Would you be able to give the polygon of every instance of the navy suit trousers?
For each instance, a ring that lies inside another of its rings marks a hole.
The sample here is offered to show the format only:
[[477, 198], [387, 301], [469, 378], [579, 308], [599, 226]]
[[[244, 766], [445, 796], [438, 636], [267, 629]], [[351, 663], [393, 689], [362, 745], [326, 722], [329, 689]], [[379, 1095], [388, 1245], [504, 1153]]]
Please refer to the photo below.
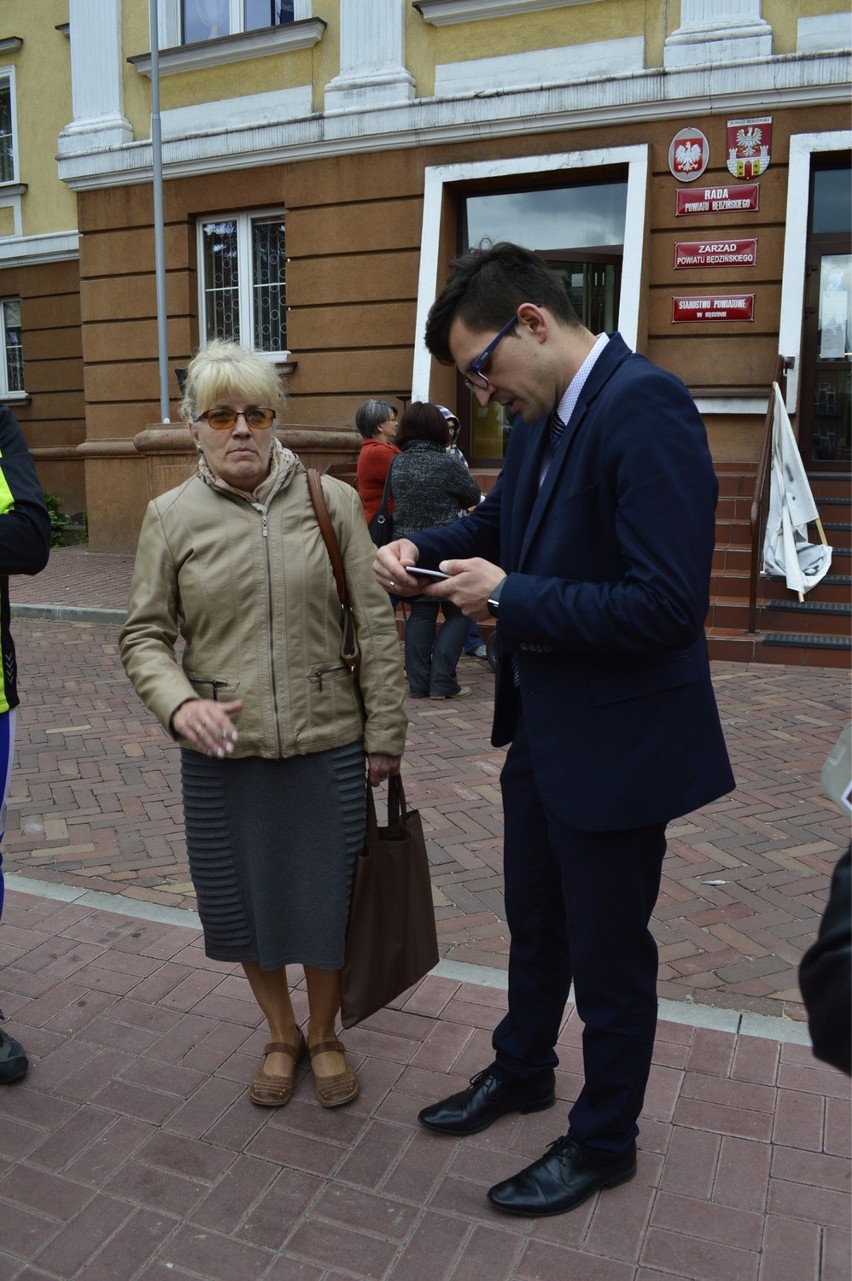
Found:
[[665, 824], [608, 832], [588, 832], [569, 828], [557, 819], [537, 787], [527, 739], [520, 723], [501, 775], [505, 820], [504, 867], [507, 918], [511, 934], [507, 1015], [495, 1030], [493, 1041], [497, 1072], [501, 1077], [531, 1079], [558, 1063], [554, 1048], [573, 980], [577, 1011], [583, 1023], [584, 1085], [570, 1113], [570, 1135], [605, 1158], [627, 1151], [635, 1139], [653, 1052], [657, 1012], [657, 947], [648, 927], [658, 893], [665, 847]]

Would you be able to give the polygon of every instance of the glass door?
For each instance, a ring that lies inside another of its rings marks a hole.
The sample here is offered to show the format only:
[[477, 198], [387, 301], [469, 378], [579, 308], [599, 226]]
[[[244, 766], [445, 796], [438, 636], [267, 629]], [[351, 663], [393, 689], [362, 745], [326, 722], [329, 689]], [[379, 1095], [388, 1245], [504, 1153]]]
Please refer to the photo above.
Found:
[[[463, 201], [462, 238], [464, 246], [477, 245], [482, 239], [514, 241], [538, 252], [562, 279], [582, 323], [595, 333], [617, 329], [626, 206], [627, 182], [620, 175], [602, 174], [598, 181], [590, 181], [588, 173], [575, 185], [532, 190], [470, 193]], [[504, 407], [495, 403], [484, 409], [458, 378], [458, 411], [462, 427], [462, 451], [478, 466], [499, 466], [504, 456], [510, 428]]]
[[808, 246], [803, 343], [799, 443], [805, 465], [812, 471], [849, 471], [852, 460], [852, 305], [852, 199], [850, 195], [850, 168], [847, 164], [819, 170], [813, 174], [811, 202], [811, 228]]

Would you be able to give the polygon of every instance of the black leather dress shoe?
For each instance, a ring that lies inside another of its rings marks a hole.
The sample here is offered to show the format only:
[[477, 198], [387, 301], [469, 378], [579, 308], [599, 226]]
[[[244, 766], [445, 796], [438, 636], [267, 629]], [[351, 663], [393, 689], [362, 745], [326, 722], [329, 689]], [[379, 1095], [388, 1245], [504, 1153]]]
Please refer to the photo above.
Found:
[[635, 1145], [621, 1158], [613, 1162], [596, 1161], [574, 1139], [562, 1137], [549, 1145], [547, 1154], [516, 1175], [492, 1187], [487, 1195], [490, 1202], [500, 1210], [512, 1214], [541, 1217], [563, 1213], [577, 1207], [600, 1189], [612, 1187], [632, 1179], [636, 1171]]
[[554, 1076], [552, 1072], [534, 1084], [525, 1082], [503, 1083], [488, 1068], [472, 1078], [468, 1088], [420, 1111], [418, 1118], [423, 1125], [436, 1132], [456, 1136], [465, 1136], [484, 1130], [500, 1117], [511, 1112], [530, 1113], [550, 1108], [555, 1102]]

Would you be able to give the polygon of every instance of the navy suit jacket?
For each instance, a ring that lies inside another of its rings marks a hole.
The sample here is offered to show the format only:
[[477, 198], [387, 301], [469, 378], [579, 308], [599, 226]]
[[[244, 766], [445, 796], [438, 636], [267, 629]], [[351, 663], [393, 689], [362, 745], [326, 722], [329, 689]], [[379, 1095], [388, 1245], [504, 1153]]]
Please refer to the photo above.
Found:
[[[425, 567], [447, 558], [482, 557], [500, 565], [508, 575], [500, 597], [498, 631], [503, 656], [498, 668], [492, 743], [499, 746], [511, 741], [522, 709], [537, 784], [545, 803], [565, 824], [584, 830], [619, 830], [664, 822], [704, 805], [735, 787], [711, 683], [705, 636], [718, 487], [702, 421], [689, 393], [680, 381], [635, 353], [614, 333], [594, 365], [541, 485], [540, 478], [548, 447], [548, 422], [514, 421], [502, 473], [489, 497], [468, 517], [413, 537]], [[513, 679], [513, 656], [520, 680]]]

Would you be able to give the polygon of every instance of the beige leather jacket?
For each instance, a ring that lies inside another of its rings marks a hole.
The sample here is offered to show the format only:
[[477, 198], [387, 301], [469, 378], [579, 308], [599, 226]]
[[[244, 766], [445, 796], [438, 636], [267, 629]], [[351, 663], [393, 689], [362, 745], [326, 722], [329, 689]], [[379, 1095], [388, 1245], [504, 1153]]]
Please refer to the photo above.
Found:
[[[232, 717], [240, 732], [233, 755], [275, 758], [308, 754], [363, 739], [366, 751], [401, 755], [407, 726], [399, 645], [389, 600], [370, 572], [374, 553], [356, 490], [326, 476], [322, 487], [344, 560], [360, 652], [358, 688], [340, 656], [340, 608], [328, 554], [312, 508], [304, 466], [287, 453], [281, 481], [264, 508], [223, 487], [213, 488], [198, 475], [152, 501], [147, 508], [137, 550], [126, 623], [119, 638], [123, 664], [139, 696], [169, 731], [172, 715], [184, 701], [197, 697], [244, 701], [243, 709]], [[186, 641], [180, 665], [174, 653], [179, 634]]]

